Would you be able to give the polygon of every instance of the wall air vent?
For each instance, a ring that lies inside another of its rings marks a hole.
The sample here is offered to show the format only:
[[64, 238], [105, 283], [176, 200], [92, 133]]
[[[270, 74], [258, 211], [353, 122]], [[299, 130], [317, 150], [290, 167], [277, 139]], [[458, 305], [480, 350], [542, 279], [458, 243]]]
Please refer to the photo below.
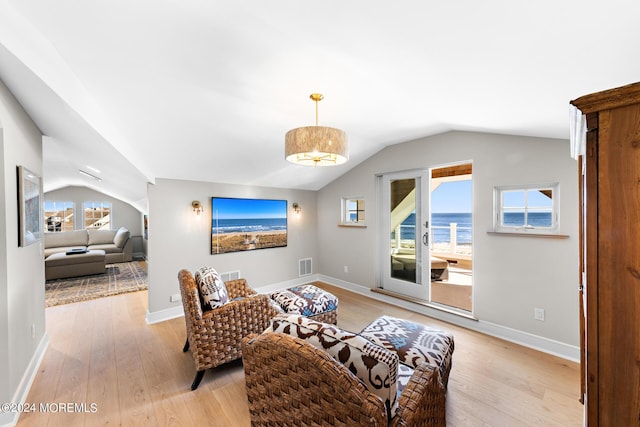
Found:
[[306, 258], [308, 259], [303, 259], [299, 260], [299, 276], [304, 276], [311, 275], [312, 273], [312, 259], [310, 258]]
[[223, 282], [227, 282], [232, 280], [236, 280], [240, 278], [240, 271], [238, 270], [239, 271], [234, 271], [222, 273], [220, 275]]

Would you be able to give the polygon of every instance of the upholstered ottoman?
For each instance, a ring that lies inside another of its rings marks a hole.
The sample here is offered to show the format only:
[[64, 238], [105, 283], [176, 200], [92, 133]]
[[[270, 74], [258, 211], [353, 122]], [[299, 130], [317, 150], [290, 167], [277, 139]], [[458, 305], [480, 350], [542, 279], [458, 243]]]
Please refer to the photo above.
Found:
[[398, 354], [401, 363], [413, 368], [424, 362], [439, 368], [443, 384], [446, 388], [451, 367], [454, 348], [454, 340], [453, 335], [447, 332], [405, 320], [388, 316], [381, 316], [363, 329], [360, 335], [381, 346]]
[[270, 296], [273, 301], [287, 314], [297, 314], [319, 321], [326, 323], [337, 324], [337, 315], [338, 299], [332, 294], [313, 285], [301, 285], [284, 290], [273, 292]]
[[73, 254], [68, 254], [64, 252], [56, 253], [48, 256], [45, 260], [45, 280], [65, 278], [105, 273], [106, 263], [105, 261], [106, 257], [104, 250], [90, 250], [86, 252]]

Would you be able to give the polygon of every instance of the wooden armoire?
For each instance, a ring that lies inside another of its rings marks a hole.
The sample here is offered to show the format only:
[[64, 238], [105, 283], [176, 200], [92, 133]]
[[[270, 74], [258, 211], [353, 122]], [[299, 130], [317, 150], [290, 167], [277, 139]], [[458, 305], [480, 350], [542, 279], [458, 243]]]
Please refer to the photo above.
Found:
[[640, 82], [584, 96], [570, 102], [586, 116], [587, 130], [585, 157], [580, 161], [581, 247], [580, 303], [581, 307], [582, 393], [587, 426], [640, 426]]

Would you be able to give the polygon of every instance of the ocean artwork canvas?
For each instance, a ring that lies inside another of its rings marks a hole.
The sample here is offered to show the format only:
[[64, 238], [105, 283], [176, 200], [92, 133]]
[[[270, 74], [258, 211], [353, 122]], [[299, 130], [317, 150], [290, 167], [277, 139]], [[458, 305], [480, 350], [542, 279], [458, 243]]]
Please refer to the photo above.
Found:
[[287, 200], [237, 198], [212, 197], [211, 202], [212, 213], [211, 236], [211, 254], [219, 254], [242, 251], [248, 251], [260, 249], [283, 247], [287, 246]]

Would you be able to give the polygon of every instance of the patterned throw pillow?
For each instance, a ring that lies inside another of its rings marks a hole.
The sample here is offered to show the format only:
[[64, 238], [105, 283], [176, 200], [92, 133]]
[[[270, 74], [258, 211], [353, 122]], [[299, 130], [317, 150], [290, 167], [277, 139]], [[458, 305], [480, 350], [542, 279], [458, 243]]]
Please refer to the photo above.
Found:
[[205, 266], [198, 269], [195, 274], [195, 278], [201, 298], [203, 311], [214, 309], [220, 307], [228, 302], [229, 299], [226, 287], [216, 270], [210, 267]]
[[278, 315], [272, 319], [270, 331], [287, 334], [305, 340], [314, 346], [325, 351], [341, 363], [363, 382], [369, 391], [378, 396], [385, 402], [389, 419], [395, 415], [397, 408], [397, 390], [398, 356], [394, 353], [372, 343], [366, 339], [356, 334], [342, 330], [333, 325], [315, 321], [298, 315]]

